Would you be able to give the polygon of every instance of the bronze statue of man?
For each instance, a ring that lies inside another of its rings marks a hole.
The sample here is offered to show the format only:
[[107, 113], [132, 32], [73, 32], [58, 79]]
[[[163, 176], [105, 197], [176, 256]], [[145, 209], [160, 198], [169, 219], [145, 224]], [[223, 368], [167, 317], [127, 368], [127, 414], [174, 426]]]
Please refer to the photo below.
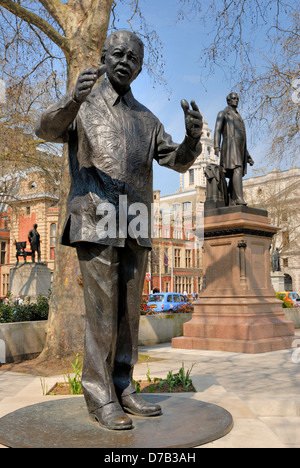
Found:
[[273, 251], [272, 260], [272, 271], [274, 272], [281, 271], [280, 259], [280, 255], [279, 248], [276, 248], [274, 252]]
[[[201, 152], [202, 116], [193, 100], [191, 110], [186, 100], [181, 102], [185, 117], [186, 133], [183, 143], [175, 144], [158, 119], [145, 107], [134, 98], [130, 86], [142, 70], [144, 47], [137, 35], [127, 31], [117, 31], [107, 38], [103, 48], [100, 69], [86, 69], [79, 76], [74, 90], [63, 97], [60, 102], [51, 106], [41, 117], [35, 131], [40, 138], [56, 142], [68, 142], [71, 179], [71, 188], [68, 203], [68, 213], [62, 236], [62, 244], [76, 247], [82, 275], [86, 310], [85, 352], [82, 379], [83, 390], [89, 413], [104, 427], [116, 430], [132, 428], [132, 421], [126, 413], [144, 416], [154, 416], [161, 413], [160, 405], [148, 403], [137, 394], [132, 377], [134, 365], [138, 358], [138, 333], [140, 304], [147, 263], [148, 253], [151, 248], [150, 225], [140, 233], [128, 228], [137, 206], [145, 206], [150, 216], [153, 194], [153, 159], [163, 166], [181, 172], [187, 171]], [[115, 234], [102, 228], [109, 211]], [[97, 80], [105, 72], [107, 77], [99, 86], [94, 87]]]
[[247, 171], [247, 163], [253, 166], [254, 162], [247, 149], [246, 132], [243, 120], [237, 110], [239, 102], [239, 96], [235, 93], [230, 93], [227, 97], [227, 102], [228, 106], [218, 114], [215, 127], [214, 141], [215, 153], [219, 157], [220, 151], [221, 138], [223, 137], [221, 151], [220, 165], [223, 169], [226, 177], [229, 181], [228, 193], [230, 198], [230, 205], [246, 205], [243, 196], [243, 187], [242, 180]]
[[38, 231], [37, 230], [38, 225], [34, 223], [33, 229], [29, 231], [28, 238], [31, 248], [31, 250], [32, 262], [35, 263], [35, 253], [37, 252], [38, 257], [38, 261], [40, 264], [41, 260], [40, 241], [40, 235]]

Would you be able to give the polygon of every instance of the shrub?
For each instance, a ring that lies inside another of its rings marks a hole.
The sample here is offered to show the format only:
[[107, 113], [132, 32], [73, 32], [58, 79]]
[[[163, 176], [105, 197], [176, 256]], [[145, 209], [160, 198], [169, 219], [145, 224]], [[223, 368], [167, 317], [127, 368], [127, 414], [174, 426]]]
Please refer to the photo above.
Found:
[[289, 301], [286, 300], [284, 295], [281, 293], [277, 293], [276, 296], [276, 298], [282, 301], [282, 307], [285, 308], [293, 308], [293, 304]]
[[48, 320], [49, 304], [49, 298], [40, 295], [35, 303], [31, 303], [30, 299], [26, 299], [23, 304], [19, 304], [10, 296], [8, 303], [0, 303], [0, 323], [22, 322], [29, 321]]

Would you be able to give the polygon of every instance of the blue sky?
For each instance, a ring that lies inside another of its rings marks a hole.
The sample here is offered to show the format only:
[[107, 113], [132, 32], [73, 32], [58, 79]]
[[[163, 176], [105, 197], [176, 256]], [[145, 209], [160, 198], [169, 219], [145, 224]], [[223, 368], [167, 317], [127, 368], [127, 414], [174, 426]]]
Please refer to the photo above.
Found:
[[[181, 99], [195, 100], [210, 128], [213, 132], [217, 113], [226, 106], [226, 97], [232, 89], [230, 83], [225, 80], [223, 73], [219, 70], [203, 84], [201, 80], [202, 71], [200, 57], [200, 49], [204, 41], [208, 41], [207, 36], [212, 30], [209, 24], [204, 31], [202, 26], [195, 21], [176, 21], [176, 15], [178, 4], [177, 0], [140, 0], [140, 6], [148, 22], [157, 32], [163, 44], [163, 56], [165, 63], [165, 78], [170, 92], [164, 87], [158, 84], [154, 85], [145, 69], [132, 85], [133, 93], [138, 100], [149, 108], [160, 120], [164, 125], [167, 132], [171, 134], [175, 142], [181, 142], [185, 132], [183, 114], [180, 104]], [[162, 195], [173, 193], [179, 189], [179, 174], [171, 170], [161, 168], [154, 162], [154, 189], [160, 189]], [[247, 128], [249, 152], [255, 161], [254, 169], [263, 165], [263, 142], [252, 143], [255, 139], [251, 133], [251, 129]], [[128, 25], [125, 19], [117, 24], [118, 29], [129, 29]], [[249, 165], [248, 176], [254, 175]], [[240, 111], [243, 117], [243, 110], [241, 106]]]

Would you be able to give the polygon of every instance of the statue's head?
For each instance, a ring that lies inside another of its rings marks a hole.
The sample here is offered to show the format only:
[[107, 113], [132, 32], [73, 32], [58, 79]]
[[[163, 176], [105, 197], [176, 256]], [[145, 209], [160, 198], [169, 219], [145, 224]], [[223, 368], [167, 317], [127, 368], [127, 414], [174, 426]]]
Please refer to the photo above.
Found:
[[239, 97], [237, 93], [232, 92], [232, 93], [229, 94], [226, 99], [227, 100], [227, 104], [232, 107], [237, 108], [239, 103]]
[[37, 229], [38, 225], [36, 224], [34, 224], [33, 228], [34, 226], [34, 229]]
[[107, 37], [102, 50], [101, 62], [107, 66], [107, 76], [116, 90], [122, 94], [128, 91], [132, 82], [137, 78], [142, 69], [144, 54], [144, 45], [137, 35], [129, 31], [119, 30]]

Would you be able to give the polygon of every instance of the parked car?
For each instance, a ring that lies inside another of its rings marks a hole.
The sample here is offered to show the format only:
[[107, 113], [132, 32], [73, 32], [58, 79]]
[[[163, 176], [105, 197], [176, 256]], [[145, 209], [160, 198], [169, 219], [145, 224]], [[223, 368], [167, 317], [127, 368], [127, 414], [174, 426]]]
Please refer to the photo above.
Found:
[[178, 307], [178, 306], [186, 304], [187, 300], [185, 298], [182, 294], [176, 293], [163, 292], [159, 293], [151, 294], [147, 303], [147, 306], [151, 308], [156, 312], [166, 312], [171, 311]]
[[295, 292], [278, 292], [276, 295], [277, 298], [291, 304], [294, 307], [300, 307], [300, 296]]

